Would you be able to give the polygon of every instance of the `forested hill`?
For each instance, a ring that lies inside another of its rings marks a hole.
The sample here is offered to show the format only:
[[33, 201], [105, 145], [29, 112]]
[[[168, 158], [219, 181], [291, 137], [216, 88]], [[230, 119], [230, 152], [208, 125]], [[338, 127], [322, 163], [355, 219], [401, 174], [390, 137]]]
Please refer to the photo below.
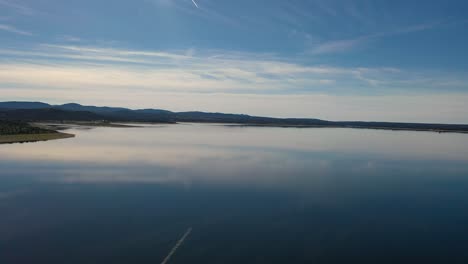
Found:
[[221, 123], [247, 125], [268, 126], [324, 127], [337, 127], [360, 128], [379, 129], [402, 130], [413, 130], [447, 132], [461, 132], [468, 133], [468, 125], [456, 124], [435, 124], [413, 123], [379, 122], [339, 121], [330, 121], [308, 118], [278, 118], [254, 116], [239, 114], [211, 113], [201, 112], [196, 111], [190, 112], [174, 112], [158, 109], [143, 109], [135, 110], [119, 107], [110, 107], [84, 106], [79, 104], [73, 103], [61, 105], [52, 105], [40, 102], [0, 102], [0, 120], [21, 121], [31, 122], [36, 121], [88, 121], [111, 122], [145, 122], [166, 123], [187, 122], [210, 123]]
[[40, 134], [57, 133], [56, 131], [44, 129], [32, 126], [26, 123], [22, 122], [18, 122], [4, 121], [0, 120], [0, 135], [10, 135], [31, 134]]

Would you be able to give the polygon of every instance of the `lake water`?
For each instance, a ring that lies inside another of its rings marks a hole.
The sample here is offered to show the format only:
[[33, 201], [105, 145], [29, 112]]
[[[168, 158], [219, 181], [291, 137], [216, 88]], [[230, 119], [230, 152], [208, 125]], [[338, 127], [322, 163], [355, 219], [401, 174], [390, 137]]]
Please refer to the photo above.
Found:
[[396, 131], [319, 128], [314, 129], [247, 127], [200, 124], [180, 124], [176, 125], [157, 125], [135, 128], [93, 128], [75, 127], [66, 131], [77, 135], [72, 139], [22, 144], [0, 145], [0, 264], [44, 263], [162, 263], [179, 240], [183, 240], [166, 263], [468, 263], [468, 135]]

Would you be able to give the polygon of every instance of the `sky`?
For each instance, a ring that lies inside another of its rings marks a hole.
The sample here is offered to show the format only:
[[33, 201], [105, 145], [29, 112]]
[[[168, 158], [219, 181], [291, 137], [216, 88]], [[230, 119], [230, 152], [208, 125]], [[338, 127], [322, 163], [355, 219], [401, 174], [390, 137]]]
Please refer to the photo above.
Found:
[[272, 0], [125, 0], [0, 0], [0, 101], [40, 101], [56, 104], [75, 102], [87, 105], [123, 106], [133, 108], [157, 108], [178, 111], [198, 110], [282, 117], [307, 117], [334, 120], [366, 120], [420, 122], [468, 123], [468, 0], [405, 0], [290, 0], [286, 1]]

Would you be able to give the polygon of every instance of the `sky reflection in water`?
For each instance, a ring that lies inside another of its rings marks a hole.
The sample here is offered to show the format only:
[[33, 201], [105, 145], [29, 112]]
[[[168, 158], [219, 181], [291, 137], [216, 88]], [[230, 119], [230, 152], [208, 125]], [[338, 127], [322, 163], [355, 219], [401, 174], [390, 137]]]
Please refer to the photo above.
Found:
[[462, 245], [466, 245], [468, 234], [463, 224], [468, 221], [468, 191], [468, 135], [322, 128], [316, 129], [241, 127], [214, 125], [182, 124], [139, 128], [121, 128], [69, 129], [78, 136], [72, 139], [24, 144], [0, 145], [0, 248], [6, 248], [0, 254], [9, 263], [100, 263], [160, 263], [187, 228], [193, 227], [193, 231], [170, 262], [177, 263], [283, 263], [287, 262], [340, 263], [351, 261], [362, 263], [411, 263], [417, 261], [441, 263], [450, 259], [454, 263], [468, 260]]

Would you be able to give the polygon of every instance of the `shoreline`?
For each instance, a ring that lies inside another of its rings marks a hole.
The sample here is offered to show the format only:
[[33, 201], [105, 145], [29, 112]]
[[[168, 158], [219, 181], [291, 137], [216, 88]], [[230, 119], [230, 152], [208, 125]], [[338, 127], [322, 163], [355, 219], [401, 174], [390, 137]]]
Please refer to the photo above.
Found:
[[61, 130], [66, 129], [71, 126], [79, 126], [100, 127], [107, 127], [126, 128], [137, 127], [135, 126], [129, 125], [121, 123], [105, 122], [91, 122], [85, 121], [87, 122], [77, 121], [64, 121], [60, 122], [48, 121], [43, 122], [39, 121], [35, 121], [37, 122], [30, 122], [30, 124], [36, 127], [47, 129], [57, 130]]
[[72, 134], [57, 132], [59, 133], [51, 133], [33, 134], [29, 134], [7, 135], [0, 135], [0, 144], [4, 144], [25, 143], [36, 142], [54, 140], [70, 138], [72, 138], [76, 136]]
[[389, 128], [391, 127], [376, 127], [368, 126], [370, 127], [358, 126], [338, 126], [328, 125], [330, 126], [324, 125], [293, 125], [283, 124], [285, 125], [277, 124], [225, 124], [219, 123], [220, 125], [236, 127], [261, 127], [284, 128], [305, 128], [303, 129], [310, 128], [338, 128], [361, 129], [377, 130], [398, 131], [405, 131], [422, 132], [445, 133], [449, 133], [468, 134], [468, 130], [452, 130], [432, 128], [413, 128], [395, 127]]
[[427, 132], [438, 133], [447, 133], [468, 134], [468, 130], [445, 129], [436, 127], [426, 128], [395, 127], [365, 126], [343, 125], [304, 125], [282, 124], [258, 124], [250, 123], [252, 124], [213, 122], [187, 122], [165, 123], [141, 122], [121, 122], [115, 123], [111, 122], [107, 123], [93, 122], [66, 122], [58, 124], [56, 123], [47, 123], [37, 122], [33, 125], [40, 127], [58, 130], [66, 129], [68, 125], [96, 127], [134, 128], [142, 127], [145, 125], [174, 125], [187, 123], [200, 124], [213, 124], [231, 127], [260, 127], [283, 128], [300, 128], [304, 129], [309, 128], [340, 128], [361, 129], [376, 130], [399, 131]]

